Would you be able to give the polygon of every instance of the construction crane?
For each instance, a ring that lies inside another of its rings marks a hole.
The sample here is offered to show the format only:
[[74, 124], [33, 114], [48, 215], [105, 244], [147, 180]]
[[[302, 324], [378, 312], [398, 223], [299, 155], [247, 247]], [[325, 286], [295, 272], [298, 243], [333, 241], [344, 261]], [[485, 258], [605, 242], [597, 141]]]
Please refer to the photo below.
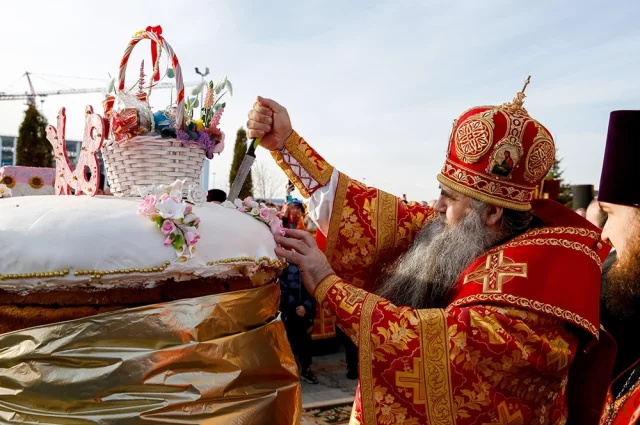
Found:
[[[31, 73], [26, 71], [25, 75], [28, 81], [30, 92], [20, 93], [10, 93], [0, 92], [0, 101], [26, 100], [28, 105], [36, 105], [36, 97], [41, 97], [41, 98], [54, 95], [63, 95], [91, 93], [97, 93], [104, 92], [105, 87], [95, 88], [67, 89], [46, 91], [36, 92], [33, 85], [30, 77]], [[160, 83], [153, 86], [153, 90], [172, 88], [176, 85], [170, 82]], [[186, 86], [194, 86], [198, 84], [197, 82], [195, 83], [187, 83]]]

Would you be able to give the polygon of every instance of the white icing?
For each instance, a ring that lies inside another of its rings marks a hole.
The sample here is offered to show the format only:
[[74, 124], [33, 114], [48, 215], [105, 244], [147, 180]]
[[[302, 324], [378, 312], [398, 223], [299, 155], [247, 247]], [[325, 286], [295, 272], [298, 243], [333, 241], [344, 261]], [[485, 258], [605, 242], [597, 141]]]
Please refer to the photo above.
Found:
[[[164, 236], [152, 221], [138, 214], [137, 208], [141, 198], [117, 198], [105, 196], [33, 196], [29, 197], [0, 199], [0, 241], [2, 245], [0, 288], [14, 290], [43, 289], [85, 285], [90, 282], [90, 276], [76, 276], [73, 272], [85, 270], [103, 271], [129, 269], [145, 269], [162, 266], [166, 262], [172, 262], [167, 269], [158, 273], [103, 274], [98, 281], [91, 281], [91, 287], [112, 286], [114, 281], [145, 284], [152, 287], [153, 282], [171, 277], [179, 279], [252, 273], [258, 266], [252, 261], [235, 261], [230, 264], [207, 265], [209, 263], [246, 257], [256, 260], [266, 257], [272, 260], [278, 259], [274, 253], [275, 243], [270, 230], [267, 226], [243, 213], [214, 204], [206, 204], [201, 207], [193, 207], [193, 211], [202, 220], [199, 227], [200, 239], [196, 245], [196, 255], [185, 263], [177, 263], [174, 248], [163, 246]], [[50, 272], [60, 272], [69, 270], [66, 276], [58, 277], [10, 279], [5, 275]]]

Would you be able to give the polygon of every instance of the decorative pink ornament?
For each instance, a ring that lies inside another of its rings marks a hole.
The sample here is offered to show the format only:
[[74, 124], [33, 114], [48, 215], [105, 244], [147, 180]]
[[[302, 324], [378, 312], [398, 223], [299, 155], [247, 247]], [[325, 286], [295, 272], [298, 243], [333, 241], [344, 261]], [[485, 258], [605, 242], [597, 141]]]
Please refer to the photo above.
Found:
[[185, 233], [185, 240], [188, 246], [190, 246], [195, 245], [198, 241], [200, 237], [199, 233], [189, 231]]
[[161, 229], [164, 234], [167, 235], [168, 235], [174, 232], [176, 228], [175, 224], [170, 220], [165, 220], [163, 224]]
[[[87, 106], [85, 110], [85, 126], [82, 145], [77, 167], [73, 170], [67, 154], [65, 133], [66, 129], [66, 121], [65, 108], [60, 109], [57, 119], [57, 128], [51, 125], [47, 126], [47, 138], [53, 146], [56, 164], [55, 194], [60, 195], [71, 195], [71, 189], [75, 189], [75, 195], [86, 194], [90, 196], [96, 196], [100, 182], [100, 171], [97, 153], [102, 146], [105, 132], [105, 123], [102, 117], [94, 113], [92, 106]], [[87, 172], [91, 173], [90, 178], [86, 177]]]
[[148, 195], [138, 207], [138, 210], [141, 215], [148, 216], [158, 213], [157, 212], [155, 205], [157, 201], [157, 197], [154, 195]]
[[275, 220], [271, 221], [270, 227], [273, 235], [276, 236], [284, 236], [285, 234], [285, 229], [281, 220]]

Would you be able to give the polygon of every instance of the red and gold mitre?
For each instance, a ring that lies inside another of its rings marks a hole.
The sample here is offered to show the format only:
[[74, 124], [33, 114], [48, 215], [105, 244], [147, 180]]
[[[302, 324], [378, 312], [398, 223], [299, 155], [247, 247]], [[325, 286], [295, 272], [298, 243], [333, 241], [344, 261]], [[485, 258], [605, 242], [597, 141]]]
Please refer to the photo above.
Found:
[[529, 77], [522, 90], [516, 96], [512, 102], [497, 106], [480, 106], [469, 109], [454, 121], [449, 141], [446, 161], [441, 172], [437, 177], [440, 182], [454, 190], [478, 200], [505, 208], [522, 211], [531, 210], [531, 200], [538, 185], [547, 174], [554, 161], [555, 155], [555, 144], [549, 131], [541, 124], [530, 116], [523, 106], [524, 92], [529, 82]]

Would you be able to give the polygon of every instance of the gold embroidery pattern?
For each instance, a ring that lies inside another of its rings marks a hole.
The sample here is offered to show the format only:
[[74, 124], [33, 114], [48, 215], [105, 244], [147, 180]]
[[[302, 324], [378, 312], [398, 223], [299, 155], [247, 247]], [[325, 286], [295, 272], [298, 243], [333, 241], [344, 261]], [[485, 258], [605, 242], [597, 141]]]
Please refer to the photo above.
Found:
[[345, 296], [340, 301], [339, 307], [348, 313], [353, 314], [358, 304], [365, 300], [366, 292], [363, 290], [354, 288], [349, 285], [345, 285], [342, 292], [345, 292]]
[[546, 175], [553, 164], [555, 156], [555, 146], [551, 138], [535, 120], [534, 123], [538, 131], [538, 133], [527, 155], [525, 162], [525, 168], [524, 177], [526, 181], [533, 183], [537, 182]]
[[385, 257], [395, 246], [395, 228], [397, 224], [397, 204], [398, 200], [395, 196], [383, 191], [378, 191], [378, 205], [376, 213], [377, 218], [376, 221], [377, 228], [373, 228], [377, 235], [376, 242], [376, 257], [375, 261], [379, 261], [381, 257]]
[[307, 198], [311, 197], [311, 194], [302, 180], [293, 170], [290, 164], [285, 161], [284, 156], [281, 152], [277, 152], [273, 151], [275, 152], [271, 152], [272, 157], [275, 159], [276, 163], [284, 172], [287, 177], [295, 186], [300, 192], [303, 197]]
[[576, 250], [583, 253], [593, 260], [601, 269], [603, 263], [597, 253], [587, 246], [581, 243], [564, 239], [551, 238], [539, 239], [533, 239], [515, 240], [515, 239], [489, 251], [491, 253], [498, 249], [503, 249], [522, 246], [554, 246]]
[[486, 263], [466, 276], [463, 283], [476, 282], [483, 283], [483, 293], [502, 293], [502, 284], [506, 283], [515, 277], [527, 277], [527, 263], [516, 263], [508, 257], [504, 257], [504, 251], [501, 250], [497, 253], [491, 253], [487, 255]]
[[[329, 164], [310, 147], [294, 130], [285, 143], [282, 151], [272, 151], [271, 153], [277, 164], [285, 173], [289, 179], [294, 183], [296, 187], [305, 198], [310, 197], [313, 191], [319, 187], [326, 185], [329, 181], [333, 172], [333, 167]], [[290, 164], [287, 159], [293, 157], [299, 164]], [[302, 176], [302, 169], [308, 173], [308, 177]]]
[[604, 407], [607, 414], [602, 417], [608, 416], [607, 420], [600, 423], [606, 423], [607, 425], [611, 425], [616, 417], [620, 409], [624, 404], [630, 396], [631, 397], [640, 387], [640, 380], [637, 380], [635, 384], [624, 394], [619, 399], [615, 400], [612, 404], [608, 404]]
[[546, 367], [549, 368], [553, 365], [557, 365], [557, 370], [560, 371], [566, 369], [569, 365], [570, 348], [569, 343], [564, 340], [561, 335], [558, 334], [555, 338], [550, 338], [546, 335], [542, 336], [542, 340], [548, 344], [550, 348], [550, 351], [546, 353]]
[[[558, 235], [563, 234], [576, 235], [593, 239], [594, 241], [598, 241], [600, 238], [599, 234], [595, 231], [584, 228], [572, 227], [543, 227], [541, 228], [533, 229], [523, 234], [512, 239], [510, 242], [516, 241], [539, 235]], [[500, 247], [494, 249], [491, 251], [497, 251], [501, 249]]]
[[423, 370], [421, 358], [413, 358], [413, 372], [401, 371], [397, 371], [395, 378], [396, 378], [395, 385], [400, 388], [407, 388], [412, 390], [413, 394], [413, 400], [414, 404], [424, 404], [426, 399], [425, 392], [424, 372]]
[[378, 300], [378, 298], [373, 296], [367, 296], [361, 310], [359, 349], [360, 365], [360, 379], [363, 415], [365, 424], [376, 424], [376, 415], [374, 393], [373, 370], [372, 358], [373, 359], [371, 335], [372, 325], [372, 314]]
[[340, 223], [342, 219], [342, 211], [346, 203], [346, 194], [351, 180], [344, 174], [340, 173], [336, 190], [334, 201], [334, 206], [330, 222], [325, 252], [329, 260], [335, 268], [334, 262], [335, 248], [339, 235], [340, 227]]
[[487, 302], [499, 302], [521, 307], [553, 316], [570, 322], [586, 330], [597, 338], [599, 334], [598, 328], [586, 319], [575, 313], [544, 303], [537, 301], [519, 297], [509, 294], [485, 294], [483, 293], [469, 296], [456, 300], [447, 307], [447, 311], [454, 307], [469, 304]]
[[532, 198], [534, 189], [532, 188], [520, 188], [512, 183], [508, 185], [502, 183], [487, 179], [470, 170], [465, 170], [461, 166], [453, 164], [447, 159], [440, 174], [437, 177], [440, 183], [447, 185], [456, 191], [484, 202], [489, 202], [495, 205], [520, 211], [530, 210], [530, 202]]
[[323, 280], [317, 287], [315, 291], [314, 295], [319, 305], [323, 304], [328, 292], [333, 285], [341, 281], [341, 279], [335, 275], [330, 275]]
[[421, 347], [426, 398], [427, 408], [427, 423], [442, 425], [455, 425], [455, 416], [453, 408], [453, 399], [450, 368], [449, 342], [447, 319], [444, 311], [440, 309], [417, 310], [420, 319], [421, 333], [424, 337], [421, 341]]
[[333, 167], [325, 161], [307, 144], [305, 140], [294, 131], [290, 137], [285, 142], [285, 148], [311, 176], [315, 180], [322, 186], [326, 185], [329, 181], [333, 171]]
[[455, 131], [455, 147], [457, 156], [465, 163], [472, 164], [476, 162], [488, 151], [492, 144], [494, 127], [493, 118], [496, 111], [492, 110], [481, 112], [466, 119]]
[[507, 403], [504, 401], [497, 405], [497, 410], [499, 418], [499, 422], [485, 423], [482, 425], [521, 425], [525, 424], [523, 415], [520, 409], [517, 409], [514, 413], [510, 413]]

